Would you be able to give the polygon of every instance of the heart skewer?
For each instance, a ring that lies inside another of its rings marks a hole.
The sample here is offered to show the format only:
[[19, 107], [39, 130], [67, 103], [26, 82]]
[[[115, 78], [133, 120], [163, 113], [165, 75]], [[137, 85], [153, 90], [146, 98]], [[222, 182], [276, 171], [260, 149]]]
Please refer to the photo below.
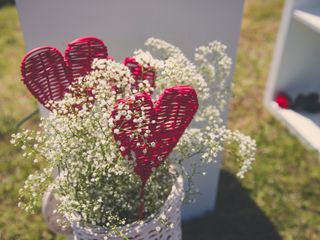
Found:
[[[143, 93], [136, 94], [134, 100], [130, 98], [126, 99], [120, 99], [112, 114], [113, 118], [119, 120], [115, 120], [114, 137], [118, 143], [122, 156], [133, 162], [135, 173], [141, 178], [140, 203], [139, 217], [143, 218], [144, 191], [145, 185], [151, 175], [167, 158], [179, 140], [185, 130], [191, 122], [198, 108], [198, 102], [195, 90], [190, 86], [177, 86], [165, 89], [161, 96], [154, 104], [151, 99], [150, 95]], [[127, 110], [131, 112], [133, 117], [126, 117], [123, 113], [123, 106], [127, 106]]]
[[[94, 59], [114, 59], [108, 55], [108, 50], [103, 41], [94, 37], [89, 36], [79, 38], [69, 43], [65, 51], [64, 55], [57, 49], [51, 46], [46, 46], [37, 48], [27, 53], [24, 57], [21, 63], [21, 70], [22, 80], [33, 96], [44, 106], [48, 109], [52, 110], [47, 104], [50, 100], [55, 101], [62, 100], [70, 85], [77, 81], [77, 78], [84, 76], [92, 70], [91, 65]], [[151, 67], [144, 69], [142, 67], [134, 58], [126, 58], [123, 64], [129, 68], [136, 81], [131, 87], [138, 90], [139, 83], [147, 80], [152, 88], [154, 88], [155, 82], [155, 69]]]

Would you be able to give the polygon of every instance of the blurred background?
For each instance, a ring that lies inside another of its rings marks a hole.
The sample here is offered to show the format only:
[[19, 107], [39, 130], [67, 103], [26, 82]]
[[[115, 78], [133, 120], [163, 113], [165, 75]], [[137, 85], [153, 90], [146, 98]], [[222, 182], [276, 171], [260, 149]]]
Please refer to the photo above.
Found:
[[[256, 139], [258, 147], [257, 158], [252, 171], [241, 181], [233, 174], [236, 170], [234, 156], [224, 155], [222, 171], [219, 186], [217, 204], [215, 212], [183, 224], [183, 239], [212, 239], [227, 240], [239, 239], [243, 240], [304, 239], [320, 239], [320, 161], [317, 153], [307, 149], [280, 124], [277, 120], [273, 118], [263, 105], [263, 100], [266, 82], [269, 72], [277, 33], [284, 4], [284, 0], [246, 0], [237, 57], [234, 82], [234, 92], [229, 113], [229, 128], [240, 130]], [[0, 181], [0, 239], [65, 239], [61, 236], [55, 236], [48, 231], [41, 218], [40, 209], [36, 215], [27, 215], [17, 207], [18, 197], [18, 191], [26, 177], [35, 169], [31, 162], [23, 160], [21, 153], [9, 143], [10, 136], [16, 125], [21, 119], [36, 109], [36, 102], [19, 80], [20, 76], [19, 65], [25, 51], [22, 34], [16, 9], [12, 2], [1, 0], [0, 5]], [[30, 121], [25, 126], [35, 125], [39, 122], [36, 116]]]

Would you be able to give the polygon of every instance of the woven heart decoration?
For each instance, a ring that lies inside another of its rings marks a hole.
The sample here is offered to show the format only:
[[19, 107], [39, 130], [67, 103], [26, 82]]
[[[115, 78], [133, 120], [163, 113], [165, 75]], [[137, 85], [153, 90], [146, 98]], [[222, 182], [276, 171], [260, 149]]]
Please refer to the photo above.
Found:
[[151, 95], [153, 91], [152, 91], [155, 87], [155, 79], [156, 77], [155, 70], [153, 67], [149, 66], [145, 68], [140, 65], [134, 58], [130, 58], [126, 57], [123, 63], [123, 64], [127, 66], [130, 70], [133, 77], [136, 81], [132, 86], [132, 90], [133, 89], [139, 90], [139, 83], [141, 83], [145, 80], [147, 80], [149, 84], [152, 89], [151, 88], [149, 92]]
[[153, 171], [163, 163], [176, 145], [185, 130], [192, 120], [198, 108], [198, 101], [196, 91], [190, 86], [177, 86], [165, 89], [159, 99], [154, 104], [149, 94], [143, 93], [138, 93], [135, 98], [121, 99], [115, 107], [112, 115], [115, 120], [114, 137], [118, 144], [123, 157], [134, 163], [134, 172], [139, 175], [143, 183], [147, 181]]
[[[67, 45], [64, 56], [63, 56], [59, 50], [50, 46], [46, 46], [34, 49], [26, 54], [21, 63], [21, 70], [22, 80], [32, 94], [42, 105], [46, 106], [46, 103], [50, 100], [61, 100], [71, 84], [75, 82], [78, 77], [86, 75], [91, 69], [92, 60], [96, 58], [103, 59], [112, 59], [108, 54], [107, 48], [102, 40], [90, 36], [76, 39]], [[138, 89], [138, 84], [144, 80], [149, 80], [150, 85], [154, 87], [155, 74], [155, 70], [151, 68], [145, 69], [143, 70], [140, 64], [136, 62], [134, 58], [129, 58], [124, 61], [124, 65], [127, 65], [136, 81], [131, 88]]]
[[45, 106], [49, 100], [61, 100], [71, 84], [76, 81], [76, 78], [87, 74], [91, 69], [91, 64], [94, 58], [107, 58], [108, 56], [107, 48], [101, 40], [94, 37], [84, 37], [75, 40], [67, 45], [64, 56], [63, 56], [59, 50], [50, 46], [46, 46], [35, 49], [26, 54], [21, 63], [21, 70], [22, 80], [29, 90], [40, 103]]

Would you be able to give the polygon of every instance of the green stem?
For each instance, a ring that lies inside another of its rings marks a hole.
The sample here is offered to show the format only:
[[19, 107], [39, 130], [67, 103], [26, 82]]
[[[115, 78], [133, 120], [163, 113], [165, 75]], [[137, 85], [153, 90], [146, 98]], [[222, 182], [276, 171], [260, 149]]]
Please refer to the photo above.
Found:
[[31, 113], [25, 117], [17, 123], [16, 127], [17, 131], [21, 126], [22, 125], [27, 121], [40, 112], [39, 111], [37, 108], [36, 110]]

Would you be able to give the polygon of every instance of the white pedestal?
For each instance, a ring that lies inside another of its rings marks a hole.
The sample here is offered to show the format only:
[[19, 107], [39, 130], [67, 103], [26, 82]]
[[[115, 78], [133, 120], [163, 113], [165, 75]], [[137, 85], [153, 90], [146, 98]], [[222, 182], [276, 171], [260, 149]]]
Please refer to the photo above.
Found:
[[[193, 60], [194, 49], [200, 45], [206, 44], [214, 40], [219, 40], [228, 46], [228, 53], [235, 62], [236, 52], [242, 15], [243, 0], [197, 0], [163, 0], [159, 1], [139, 0], [134, 1], [124, 0], [113, 1], [109, 0], [96, 0], [92, 1], [84, 0], [27, 0], [16, 0], [27, 50], [44, 45], [52, 45], [64, 51], [67, 43], [78, 37], [92, 35], [104, 40], [108, 48], [110, 55], [114, 56], [116, 60], [121, 61], [126, 56], [130, 56], [135, 49], [142, 48], [146, 39], [150, 37], [160, 38], [180, 47], [189, 58]], [[196, 204], [185, 207], [183, 213], [185, 219], [200, 215], [207, 211], [213, 210], [215, 202], [219, 172], [219, 164], [207, 166], [208, 175], [196, 179], [196, 184], [202, 193]], [[231, 84], [232, 73], [229, 81]]]
[[280, 27], [271, 70], [266, 90], [265, 103], [271, 112], [287, 126], [290, 131], [299, 137], [306, 146], [314, 148], [320, 152], [320, 113], [313, 114], [302, 112], [295, 112], [291, 110], [282, 109], [277, 106], [273, 100], [275, 96], [278, 92], [285, 92], [294, 98], [300, 93], [308, 94], [306, 93], [316, 92], [320, 93], [320, 32], [320, 0], [287, 0], [283, 13], [282, 22]]

